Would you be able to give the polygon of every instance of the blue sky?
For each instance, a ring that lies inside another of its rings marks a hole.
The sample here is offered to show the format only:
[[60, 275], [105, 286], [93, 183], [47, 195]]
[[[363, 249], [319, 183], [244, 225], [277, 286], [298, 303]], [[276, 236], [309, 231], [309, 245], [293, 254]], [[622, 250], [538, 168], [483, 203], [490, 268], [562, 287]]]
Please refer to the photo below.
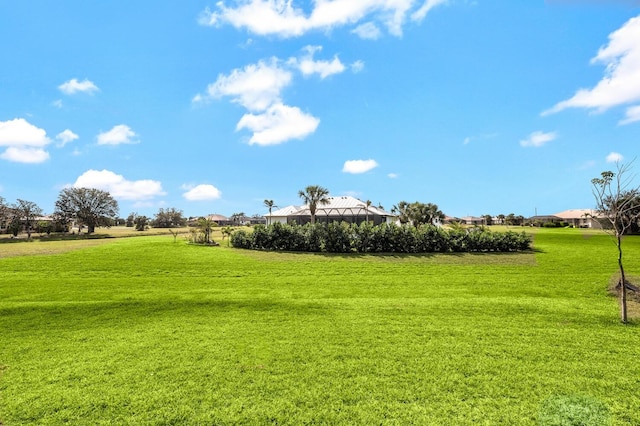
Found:
[[10, 203], [19, 198], [35, 202], [50, 213], [62, 187], [89, 186], [107, 190], [119, 201], [121, 217], [133, 212], [151, 216], [161, 208], [176, 207], [189, 216], [213, 213], [266, 213], [262, 200], [271, 198], [279, 207], [301, 203], [296, 193], [308, 185], [323, 185], [334, 195], [352, 195], [389, 209], [400, 200], [436, 203], [447, 215], [552, 214], [566, 209], [593, 207], [590, 179], [638, 156], [640, 129], [640, 1], [363, 0], [276, 0], [172, 1], [0, 0], [0, 169], [0, 195]]

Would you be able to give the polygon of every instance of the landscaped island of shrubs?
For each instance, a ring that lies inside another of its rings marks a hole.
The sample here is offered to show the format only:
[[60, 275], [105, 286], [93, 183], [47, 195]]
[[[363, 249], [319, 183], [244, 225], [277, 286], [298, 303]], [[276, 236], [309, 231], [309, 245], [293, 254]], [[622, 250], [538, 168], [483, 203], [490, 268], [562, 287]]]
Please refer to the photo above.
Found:
[[430, 225], [425, 225], [418, 227], [389, 224], [373, 225], [364, 221], [361, 225], [345, 223], [333, 222], [298, 225], [275, 223], [267, 226], [259, 225], [255, 226], [252, 232], [240, 230], [234, 232], [230, 240], [233, 246], [237, 248], [258, 250], [345, 253], [353, 252], [362, 253], [437, 253], [460, 252], [510, 252], [531, 250], [531, 237], [523, 232], [493, 232], [483, 227], [464, 228], [460, 227], [446, 228]]

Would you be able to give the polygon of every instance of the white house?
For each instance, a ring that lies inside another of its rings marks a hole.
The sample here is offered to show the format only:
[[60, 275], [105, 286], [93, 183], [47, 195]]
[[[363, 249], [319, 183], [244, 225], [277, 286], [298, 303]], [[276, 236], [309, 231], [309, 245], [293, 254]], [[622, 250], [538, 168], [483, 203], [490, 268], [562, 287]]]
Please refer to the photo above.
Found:
[[[386, 211], [380, 207], [371, 205], [369, 206], [364, 202], [354, 197], [348, 196], [339, 196], [337, 197], [328, 197], [329, 203], [324, 205], [317, 205], [315, 214], [316, 222], [327, 223], [336, 221], [352, 223], [361, 223], [367, 220], [374, 224], [391, 223], [395, 221], [395, 215]], [[267, 219], [267, 223], [294, 223], [303, 224], [311, 221], [311, 214], [308, 205], [301, 206], [289, 206], [265, 215]]]

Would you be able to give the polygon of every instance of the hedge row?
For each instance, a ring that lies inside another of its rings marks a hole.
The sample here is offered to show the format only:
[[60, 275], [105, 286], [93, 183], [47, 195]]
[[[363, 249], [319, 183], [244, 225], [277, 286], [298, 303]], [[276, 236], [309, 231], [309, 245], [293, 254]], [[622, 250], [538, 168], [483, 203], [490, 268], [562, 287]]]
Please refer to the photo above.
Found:
[[397, 253], [470, 252], [508, 252], [531, 250], [531, 238], [524, 233], [509, 232], [492, 232], [482, 227], [447, 229], [430, 225], [425, 225], [418, 228], [392, 224], [373, 225], [365, 222], [359, 225], [335, 222], [327, 224], [322, 223], [299, 225], [293, 225], [276, 223], [267, 226], [261, 225], [255, 226], [253, 232], [242, 230], [236, 231], [231, 237], [231, 244], [237, 248], [258, 250], [345, 253], [351, 252], [366, 253]]

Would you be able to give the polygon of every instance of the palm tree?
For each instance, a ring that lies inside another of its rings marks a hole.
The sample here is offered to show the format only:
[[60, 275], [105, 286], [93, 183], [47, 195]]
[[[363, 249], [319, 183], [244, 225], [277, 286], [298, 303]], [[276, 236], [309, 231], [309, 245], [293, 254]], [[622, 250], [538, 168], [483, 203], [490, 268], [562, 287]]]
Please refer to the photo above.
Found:
[[305, 189], [298, 192], [299, 197], [308, 205], [310, 213], [311, 219], [311, 224], [315, 223], [315, 215], [318, 205], [326, 205], [330, 203], [329, 196], [329, 190], [323, 187], [316, 185], [309, 185]]
[[391, 212], [397, 215], [398, 219], [401, 224], [405, 224], [409, 222], [410, 218], [409, 219], [410, 212], [409, 214], [410, 204], [405, 201], [401, 201], [392, 207]]
[[246, 215], [245, 214], [244, 212], [236, 212], [238, 213], [233, 213], [231, 216], [232, 221], [238, 226], [241, 225], [242, 220], [244, 219]]
[[275, 205], [273, 200], [264, 199], [264, 206], [268, 208], [269, 213], [269, 217], [268, 224], [270, 224], [272, 210], [275, 206], [275, 208], [279, 207]]
[[204, 235], [204, 243], [207, 244], [211, 243], [210, 236], [214, 226], [216, 226], [214, 221], [208, 218], [202, 217], [197, 220], [197, 227]]
[[369, 208], [372, 204], [373, 203], [369, 200], [368, 199], [365, 203], [366, 207], [366, 222], [368, 223]]

